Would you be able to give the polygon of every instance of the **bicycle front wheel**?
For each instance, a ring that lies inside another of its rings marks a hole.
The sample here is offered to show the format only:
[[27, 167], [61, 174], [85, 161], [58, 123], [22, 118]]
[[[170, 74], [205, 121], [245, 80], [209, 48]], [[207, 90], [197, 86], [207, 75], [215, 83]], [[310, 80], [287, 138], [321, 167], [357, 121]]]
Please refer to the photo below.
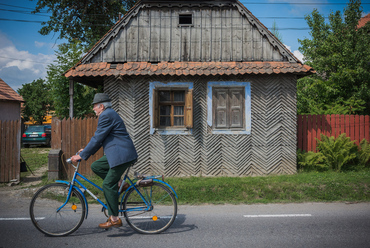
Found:
[[30, 204], [30, 215], [32, 222], [39, 231], [49, 236], [65, 236], [70, 234], [77, 230], [83, 222], [85, 214], [85, 203], [81, 194], [73, 188], [69, 201], [63, 206], [67, 198], [69, 190], [69, 185], [58, 183], [54, 183], [45, 186], [38, 190], [33, 197]]
[[123, 201], [122, 207], [124, 211], [124, 215], [127, 222], [135, 231], [145, 234], [154, 234], [162, 232], [169, 228], [173, 223], [177, 214], [177, 202], [175, 196], [169, 188], [162, 184], [155, 182], [152, 186], [131, 188], [127, 193]]

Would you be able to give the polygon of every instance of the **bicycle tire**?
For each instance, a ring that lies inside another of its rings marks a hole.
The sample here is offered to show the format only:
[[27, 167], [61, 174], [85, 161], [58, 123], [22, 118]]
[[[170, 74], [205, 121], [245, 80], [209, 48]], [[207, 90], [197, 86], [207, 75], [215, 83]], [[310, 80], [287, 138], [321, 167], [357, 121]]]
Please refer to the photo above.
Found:
[[[154, 182], [152, 186], [131, 188], [126, 194], [121, 205], [126, 221], [129, 225], [132, 228], [136, 231], [143, 234], [155, 234], [160, 233], [168, 229], [172, 225], [176, 218], [177, 214], [177, 202], [173, 193], [169, 188], [162, 184]], [[130, 211], [134, 208], [146, 208], [146, 205], [136, 190], [138, 190], [145, 197], [146, 201], [151, 202], [150, 210]]]
[[32, 198], [29, 209], [32, 222], [39, 231], [47, 235], [56, 237], [69, 235], [77, 230], [81, 225], [85, 217], [86, 207], [83, 197], [76, 189], [72, 189], [72, 194], [66, 205], [57, 213], [57, 209], [62, 206], [67, 198], [69, 189], [69, 185], [58, 183], [55, 183], [46, 185], [38, 190]]

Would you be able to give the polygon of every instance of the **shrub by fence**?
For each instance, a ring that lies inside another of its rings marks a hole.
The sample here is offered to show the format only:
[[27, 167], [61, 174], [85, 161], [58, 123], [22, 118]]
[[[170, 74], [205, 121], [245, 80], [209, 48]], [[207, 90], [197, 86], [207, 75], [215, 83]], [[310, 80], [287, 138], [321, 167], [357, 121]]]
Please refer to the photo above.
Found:
[[21, 129], [20, 120], [6, 121], [0, 121], [0, 178], [0, 182], [8, 182], [13, 179], [20, 180], [20, 146], [21, 139], [20, 135]]
[[323, 134], [329, 137], [333, 135], [336, 139], [340, 134], [345, 133], [347, 137], [350, 137], [352, 141], [356, 141], [357, 146], [364, 137], [367, 141], [370, 141], [370, 133], [369, 129], [370, 125], [370, 120], [369, 116], [349, 115], [299, 115], [297, 119], [297, 133], [298, 149], [305, 151], [316, 151], [316, 138], [320, 140], [320, 134]]

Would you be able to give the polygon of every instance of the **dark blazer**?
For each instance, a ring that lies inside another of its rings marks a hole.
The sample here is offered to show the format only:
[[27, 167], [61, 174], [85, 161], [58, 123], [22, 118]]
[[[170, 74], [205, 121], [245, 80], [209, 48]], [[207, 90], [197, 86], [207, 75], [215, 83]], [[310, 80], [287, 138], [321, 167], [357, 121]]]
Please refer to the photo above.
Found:
[[137, 153], [133, 143], [127, 131], [124, 123], [120, 116], [111, 108], [108, 108], [103, 111], [99, 117], [97, 129], [94, 136], [92, 137], [90, 141], [80, 154], [82, 159], [87, 160], [90, 156], [94, 154], [103, 146], [104, 152], [106, 154], [109, 165], [111, 168], [121, 164], [129, 162], [138, 158]]

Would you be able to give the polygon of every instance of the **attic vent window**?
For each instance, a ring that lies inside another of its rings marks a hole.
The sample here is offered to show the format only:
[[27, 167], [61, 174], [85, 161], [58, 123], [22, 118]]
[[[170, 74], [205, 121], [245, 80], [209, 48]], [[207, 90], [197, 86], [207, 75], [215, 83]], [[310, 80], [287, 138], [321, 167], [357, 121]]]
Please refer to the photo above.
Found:
[[192, 14], [179, 14], [179, 25], [182, 26], [189, 26], [193, 25], [193, 21]]

